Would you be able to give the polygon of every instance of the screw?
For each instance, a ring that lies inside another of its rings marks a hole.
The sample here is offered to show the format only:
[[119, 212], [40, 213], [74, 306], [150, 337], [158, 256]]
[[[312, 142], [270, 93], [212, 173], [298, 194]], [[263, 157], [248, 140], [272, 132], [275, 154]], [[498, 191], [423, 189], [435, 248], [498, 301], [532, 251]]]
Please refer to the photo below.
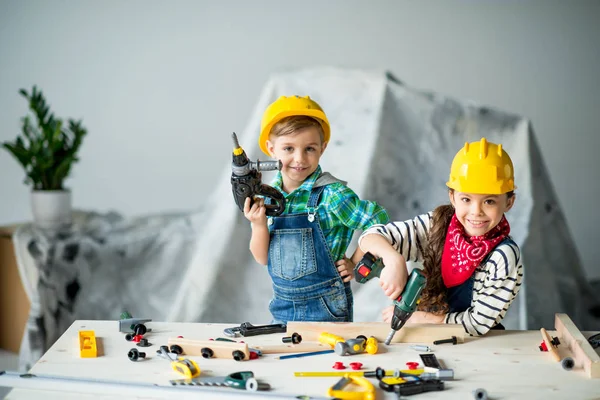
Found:
[[144, 347], [148, 347], [152, 345], [152, 343], [148, 342], [149, 341], [145, 338], [142, 338], [138, 344], [137, 342], [137, 346]]
[[473, 391], [473, 395], [474, 399], [479, 400], [487, 400], [488, 398], [487, 392], [486, 390], [482, 388], [479, 388]]
[[301, 343], [302, 339], [301, 335], [297, 334], [299, 333], [294, 332], [291, 337], [283, 337], [282, 339], [283, 343], [290, 343], [297, 344]]
[[146, 354], [145, 352], [141, 352], [136, 349], [137, 348], [132, 348], [128, 353], [128, 358], [132, 361], [136, 361], [141, 358], [145, 358]]
[[418, 351], [426, 352], [430, 352], [431, 350], [429, 346], [423, 345], [410, 345], [412, 346], [408, 346], [412, 349]]
[[435, 345], [447, 343], [451, 343], [454, 345], [458, 344], [457, 343], [457, 339], [456, 336], [452, 336], [450, 339], [438, 340], [434, 341], [433, 344]]

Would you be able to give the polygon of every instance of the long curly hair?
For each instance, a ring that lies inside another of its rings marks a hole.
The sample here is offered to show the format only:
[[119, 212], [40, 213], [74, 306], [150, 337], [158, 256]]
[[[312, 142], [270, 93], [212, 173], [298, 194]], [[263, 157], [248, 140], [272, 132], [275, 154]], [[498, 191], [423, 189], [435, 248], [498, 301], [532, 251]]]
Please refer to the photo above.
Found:
[[421, 295], [421, 300], [418, 309], [439, 314], [447, 313], [448, 305], [446, 299], [446, 288], [442, 279], [441, 266], [442, 253], [444, 248], [446, 236], [449, 224], [455, 211], [451, 203], [437, 207], [433, 212], [431, 226], [428, 236], [428, 245], [424, 251], [423, 271], [426, 278], [427, 278], [426, 285]]

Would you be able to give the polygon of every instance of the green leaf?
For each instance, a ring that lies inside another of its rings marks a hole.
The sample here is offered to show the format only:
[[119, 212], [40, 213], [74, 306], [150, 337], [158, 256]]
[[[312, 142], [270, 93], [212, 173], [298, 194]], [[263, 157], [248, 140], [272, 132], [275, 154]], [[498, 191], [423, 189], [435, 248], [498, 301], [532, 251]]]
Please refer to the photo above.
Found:
[[22, 118], [22, 135], [18, 135], [14, 142], [3, 142], [1, 147], [5, 149], [23, 166], [26, 176], [24, 183], [31, 185], [37, 190], [62, 189], [64, 181], [69, 175], [72, 165], [78, 161], [77, 153], [87, 132], [80, 121], [69, 119], [67, 125], [61, 119], [54, 116], [41, 90], [34, 85], [30, 93], [25, 89], [21, 89], [17, 92], [27, 100], [30, 112], [36, 119], [36, 125], [28, 114]]

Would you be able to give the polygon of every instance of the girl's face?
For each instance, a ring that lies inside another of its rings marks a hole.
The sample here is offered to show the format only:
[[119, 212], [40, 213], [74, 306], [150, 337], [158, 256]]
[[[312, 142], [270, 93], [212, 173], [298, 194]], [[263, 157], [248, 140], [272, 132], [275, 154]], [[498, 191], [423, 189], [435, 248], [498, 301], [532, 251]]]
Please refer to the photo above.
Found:
[[318, 167], [320, 158], [326, 147], [321, 141], [321, 136], [317, 127], [308, 127], [290, 135], [280, 136], [267, 141], [267, 147], [272, 157], [280, 160], [282, 164], [283, 189], [288, 193], [299, 187]]
[[514, 203], [515, 197], [514, 195], [509, 198], [507, 194], [496, 195], [474, 194], [464, 193], [450, 190], [449, 194], [450, 200], [455, 209], [455, 213], [459, 222], [464, 226], [466, 234], [470, 236], [481, 236], [493, 229], [501, 220], [505, 212], [511, 209]]

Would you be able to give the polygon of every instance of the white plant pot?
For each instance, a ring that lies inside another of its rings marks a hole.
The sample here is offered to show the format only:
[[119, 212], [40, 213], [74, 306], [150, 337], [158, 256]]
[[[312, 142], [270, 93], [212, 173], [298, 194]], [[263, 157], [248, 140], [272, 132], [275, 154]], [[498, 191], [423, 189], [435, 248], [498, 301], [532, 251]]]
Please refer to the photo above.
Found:
[[49, 230], [59, 230], [71, 225], [72, 221], [72, 199], [70, 190], [34, 190], [31, 194], [31, 201], [34, 223], [38, 227]]

